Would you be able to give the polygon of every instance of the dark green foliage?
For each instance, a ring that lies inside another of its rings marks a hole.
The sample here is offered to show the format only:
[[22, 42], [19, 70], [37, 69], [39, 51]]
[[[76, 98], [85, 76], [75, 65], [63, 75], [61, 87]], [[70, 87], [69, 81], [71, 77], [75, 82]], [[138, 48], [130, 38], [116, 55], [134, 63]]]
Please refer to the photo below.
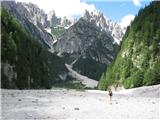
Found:
[[76, 84], [75, 82], [71, 80], [72, 81], [68, 81], [58, 82], [54, 84], [54, 87], [62, 88], [71, 89], [82, 90], [87, 89], [84, 85], [78, 82]]
[[[64, 76], [68, 77], [67, 76], [66, 73], [68, 72], [67, 67], [66, 69], [64, 61], [54, 54], [50, 53], [48, 53], [48, 55], [49, 59], [48, 57], [49, 63], [48, 61], [49, 69], [49, 80], [53, 86], [55, 84], [62, 83], [63, 82], [60, 77], [59, 75]], [[71, 80], [71, 78], [69, 78], [67, 79]]]
[[143, 84], [148, 85], [160, 84], [160, 64], [159, 63], [155, 64], [156, 65], [152, 68], [148, 69], [144, 75], [144, 79]]
[[99, 80], [103, 71], [106, 69], [106, 64], [104, 64], [97, 62], [94, 60], [90, 58], [83, 59], [81, 56], [78, 61], [73, 65], [73, 69], [76, 69], [74, 70], [79, 71], [79, 73], [88, 77], [92, 79]]
[[[43, 48], [41, 44], [26, 32], [17, 21], [15, 18], [10, 15], [9, 14], [6, 10], [2, 9], [1, 10], [1, 25], [2, 37], [1, 41], [2, 47], [2, 62], [3, 64], [8, 63], [13, 67], [14, 73], [18, 75], [17, 76], [12, 78], [10, 81], [15, 84], [15, 88], [23, 89], [36, 88], [50, 88], [51, 86], [48, 80], [48, 61], [47, 50]], [[2, 67], [2, 88], [8, 88], [8, 87], [10, 83], [5, 83], [6, 81], [9, 82], [9, 75], [8, 77]]]
[[3, 33], [2, 31], [2, 38], [6, 41], [3, 41], [2, 45], [1, 54], [2, 60], [9, 60], [9, 61], [11, 64], [15, 62], [17, 48], [16, 44], [12, 37], [12, 33], [11, 31], [8, 35], [8, 33]]
[[130, 88], [139, 87], [143, 85], [143, 80], [144, 76], [143, 78], [144, 73], [141, 71], [136, 71], [136, 73], [133, 73], [132, 76], [127, 77], [127, 79], [123, 81], [123, 84], [125, 88]]
[[150, 3], [150, 5], [140, 10], [138, 14], [135, 18], [134, 20], [128, 28], [124, 36], [119, 49], [120, 49], [114, 61], [107, 70], [101, 77], [98, 87], [99, 89], [103, 89], [103, 90], [107, 87], [111, 86], [115, 86], [115, 88], [118, 83], [120, 85], [118, 86], [123, 86], [126, 88], [130, 88], [137, 87], [145, 85], [149, 85], [160, 84], [160, 3], [155, 1]]

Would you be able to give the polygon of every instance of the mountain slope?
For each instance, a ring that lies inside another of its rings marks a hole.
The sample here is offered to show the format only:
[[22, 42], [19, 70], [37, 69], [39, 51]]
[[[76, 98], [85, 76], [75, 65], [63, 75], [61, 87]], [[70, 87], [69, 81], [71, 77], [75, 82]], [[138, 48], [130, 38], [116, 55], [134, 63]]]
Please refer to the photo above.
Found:
[[158, 2], [151, 2], [151, 4], [143, 9], [140, 10], [138, 14], [135, 18], [131, 25], [127, 30], [123, 39], [122, 43], [120, 47], [120, 50], [111, 66], [103, 74], [101, 77], [98, 87], [100, 89], [105, 89], [110, 86], [118, 87], [119, 86], [123, 86], [126, 88], [138, 87], [140, 86], [147, 85], [160, 84], [160, 20], [160, 8], [160, 3]]
[[[52, 48], [53, 40], [52, 36], [47, 33], [48, 32], [44, 30], [44, 26], [46, 26], [48, 24], [46, 20], [47, 15], [45, 15], [44, 11], [38, 8], [37, 6], [30, 3], [31, 4], [27, 4], [19, 2], [16, 3], [15, 1], [2, 1], [1, 4], [2, 7], [9, 11], [9, 13], [13, 15], [13, 16], [17, 18], [17, 19], [26, 30], [33, 36], [42, 43], [42, 45], [48, 48]], [[25, 7], [27, 6], [31, 6], [29, 8]]]
[[46, 27], [53, 27], [51, 28], [56, 27], [60, 27], [67, 28], [71, 26], [73, 24], [71, 20], [70, 20], [65, 16], [61, 18], [62, 17], [57, 17], [55, 11], [54, 10], [50, 11], [47, 15], [47, 18], [50, 24]]
[[55, 45], [54, 43], [54, 48], [56, 53], [66, 61], [66, 63], [72, 65], [73, 69], [77, 71], [79, 73], [83, 75], [85, 75], [93, 79], [98, 79], [101, 75], [101, 73], [105, 70], [106, 66], [107, 65], [111, 63], [114, 57], [115, 51], [113, 43], [113, 39], [111, 35], [106, 33], [105, 31], [101, 31], [95, 24], [82, 18], [81, 19], [67, 30], [64, 34], [60, 40], [59, 39]]
[[98, 81], [91, 79], [90, 79], [87, 77], [79, 74], [71, 68], [71, 66], [66, 64], [67, 69], [70, 71], [70, 75], [78, 81], [76, 82], [80, 82], [81, 84], [87, 86], [85, 87], [96, 88], [97, 87]]
[[11, 16], [6, 10], [2, 9], [1, 10], [1, 18], [2, 40], [2, 46], [1, 50], [2, 64], [1, 72], [2, 78], [1, 84], [2, 83], [1, 87], [4, 88], [17, 88], [21, 89], [30, 88], [51, 88], [50, 84], [48, 80], [48, 66], [47, 49], [43, 48], [41, 44], [26, 32], [14, 17]]
[[104, 30], [114, 38], [114, 43], [119, 44], [122, 39], [122, 38], [124, 34], [125, 28], [122, 28], [118, 23], [114, 22], [113, 21], [106, 18], [103, 14], [104, 13], [98, 12], [100, 11], [95, 11], [90, 13], [90, 12], [86, 10], [83, 16], [81, 17], [84, 18], [86, 20], [87, 20], [93, 23], [102, 30]]
[[[78, 71], [77, 72], [90, 78], [98, 80], [102, 73], [111, 62], [112, 62], [115, 55], [115, 46], [117, 46], [112, 36], [112, 32], [114, 28], [118, 30], [118, 33], [122, 34], [121, 33], [120, 29], [117, 29], [116, 25], [110, 21], [106, 21], [105, 17], [100, 13], [94, 14], [88, 13], [90, 14], [89, 18], [82, 17], [77, 23], [71, 22], [67, 17], [61, 18], [57, 17], [54, 11], [49, 14], [47, 14], [41, 9], [36, 5], [31, 3], [24, 3], [12, 1], [1, 1], [2, 5], [9, 13], [15, 17], [24, 28], [29, 36], [33, 36], [36, 41], [41, 42], [42, 48], [47, 48], [52, 53], [45, 53], [46, 60], [48, 59], [48, 71], [49, 82], [54, 84], [58, 82], [63, 82], [67, 80], [72, 80], [72, 77], [68, 75], [68, 71], [66, 68], [64, 63], [70, 64], [74, 70]], [[49, 30], [51, 34], [47, 34]], [[30, 59], [29, 57], [26, 58]]]
[[51, 53], [36, 39], [23, 28], [17, 19], [9, 14], [6, 10], [2, 8], [1, 13], [2, 20], [1, 18], [2, 40], [1, 52], [2, 62], [1, 73], [2, 79], [1, 83], [2, 83], [1, 87], [3, 88], [7, 88], [28, 89], [49, 88], [53, 86], [58, 83], [67, 82], [73, 78], [69, 76], [69, 72], [66, 67], [63, 60], [56, 55], [52, 53]]

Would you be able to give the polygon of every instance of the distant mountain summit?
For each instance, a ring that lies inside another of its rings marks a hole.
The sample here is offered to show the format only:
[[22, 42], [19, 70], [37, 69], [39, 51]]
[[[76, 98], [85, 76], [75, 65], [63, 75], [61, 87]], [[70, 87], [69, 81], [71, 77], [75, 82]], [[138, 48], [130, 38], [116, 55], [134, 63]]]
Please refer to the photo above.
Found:
[[74, 23], [72, 21], [65, 16], [63, 17], [62, 18], [57, 16], [54, 10], [50, 11], [47, 15], [48, 20], [50, 24], [51, 25], [47, 27], [61, 27], [68, 28]]
[[73, 24], [66, 16], [62, 17], [63, 18], [57, 16], [54, 10], [50, 11], [47, 15], [47, 12], [46, 14], [44, 10], [40, 9], [37, 5], [30, 3], [19, 3], [26, 8], [29, 13], [29, 15], [25, 16], [33, 23], [35, 24], [33, 25], [37, 25], [36, 26], [40, 24], [45, 28], [50, 27], [69, 27]]
[[86, 10], [84, 13], [84, 15], [82, 17], [86, 20], [91, 21], [89, 22], [96, 23], [94, 24], [102, 30], [104, 30], [114, 38], [114, 42], [118, 44], [119, 44], [122, 39], [122, 38], [124, 34], [125, 28], [122, 28], [119, 24], [108, 19], [103, 15], [103, 13], [98, 11], [90, 12]]
[[60, 18], [56, 16], [54, 11], [52, 11], [48, 14], [46, 14], [44, 10], [40, 9], [37, 5], [30, 3], [26, 3], [11, 1], [2, 1], [1, 3], [2, 7], [3, 7], [6, 9], [16, 17], [29, 32], [43, 43], [47, 45], [48, 47], [52, 48], [52, 44], [54, 43], [54, 38], [50, 35], [47, 33], [49, 32], [44, 29], [49, 29], [51, 34], [51, 28], [58, 27], [62, 27], [66, 28], [70, 27], [73, 23], [68, 19], [66, 17]]
[[60, 17], [56, 15], [56, 11], [53, 10], [48, 13], [41, 9], [37, 5], [30, 3], [26, 3], [11, 1], [3, 1], [1, 3], [2, 7], [6, 9], [12, 15], [16, 18], [29, 34], [35, 38], [35, 40], [39, 41], [43, 47], [47, 48], [49, 52], [48, 57], [49, 67], [50, 71], [49, 74], [50, 74], [49, 78], [53, 83], [56, 81], [64, 81], [67, 79], [72, 79], [68, 72], [69, 72], [65, 66], [67, 64], [74, 70], [83, 75], [93, 79], [99, 80], [102, 73], [107, 68], [109, 64], [111, 64], [115, 56], [115, 51], [117, 44], [122, 39], [123, 33], [123, 29], [116, 23], [110, 20], [106, 19], [103, 13], [97, 11], [91, 12], [85, 11], [84, 15], [76, 20], [65, 17]]
[[9, 13], [10, 13], [17, 18], [23, 27], [38, 40], [46, 47], [51, 48], [54, 40], [53, 40], [52, 36], [47, 33], [48, 32], [44, 30], [44, 27], [48, 25], [47, 21], [47, 16], [44, 12], [44, 11], [39, 8], [38, 7], [38, 6], [31, 3], [27, 4], [28, 3], [24, 3], [12, 1], [2, 1], [1, 4], [2, 7], [9, 11]]
[[112, 36], [105, 31], [103, 31], [93, 23], [83, 18], [81, 18], [81, 19], [68, 29], [67, 30], [61, 38], [55, 43], [53, 47], [58, 56], [62, 57], [68, 64], [72, 65], [73, 69], [82, 74], [94, 79], [98, 79], [100, 76], [102, 71], [104, 71], [106, 67], [106, 65], [110, 64], [114, 58], [115, 53], [115, 49], [113, 43], [114, 40]]
[[[27, 17], [29, 21], [35, 24], [33, 25], [40, 26], [38, 27], [43, 26], [43, 28], [47, 28], [45, 27], [49, 26], [49, 21], [47, 19], [47, 15], [44, 10], [40, 9], [37, 5], [30, 3], [18, 3], [21, 4], [25, 9], [26, 7], [27, 12], [27, 15], [24, 17]], [[22, 11], [25, 12], [26, 12], [26, 11]]]
[[[16, 15], [19, 20], [20, 18], [22, 22], [26, 28], [28, 23], [24, 22], [27, 21], [35, 25], [40, 30], [33, 30], [38, 32], [38, 31], [40, 32], [37, 36], [41, 37], [41, 39], [45, 39], [44, 42], [45, 42], [50, 45], [52, 45], [54, 40], [44, 33], [45, 32], [44, 29], [48, 32], [54, 35], [55, 34], [58, 32], [61, 32], [61, 30], [60, 31], [56, 29], [56, 33], [52, 32], [53, 28], [57, 28], [57, 27], [61, 29], [61, 28], [67, 29], [77, 22], [79, 20], [72, 20], [68, 18], [65, 16], [61, 18], [56, 15], [56, 11], [53, 10], [51, 11], [47, 14], [44, 10], [40, 9], [37, 5], [30, 3], [26, 3], [10, 1], [2, 1], [2, 6], [9, 10]], [[119, 44], [120, 40], [121, 41], [124, 34], [124, 28], [122, 28], [119, 24], [112, 21], [106, 18], [105, 17], [102, 12], [97, 11], [91, 12], [90, 12], [86, 10], [84, 13], [83, 18], [91, 22], [94, 22], [98, 28], [99, 27], [102, 30], [104, 30], [114, 38], [114, 42]], [[58, 39], [60, 37], [56, 35], [55, 35]], [[48, 39], [47, 43], [46, 40], [47, 39]], [[30, 29], [29, 31], [31, 31]]]

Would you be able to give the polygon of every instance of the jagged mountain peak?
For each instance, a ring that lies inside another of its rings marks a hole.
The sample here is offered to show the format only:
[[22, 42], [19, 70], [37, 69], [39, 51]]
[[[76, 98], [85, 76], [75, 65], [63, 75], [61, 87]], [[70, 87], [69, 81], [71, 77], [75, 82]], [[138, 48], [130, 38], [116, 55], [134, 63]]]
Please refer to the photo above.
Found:
[[118, 23], [114, 22], [106, 17], [104, 15], [102, 12], [97, 10], [90, 12], [86, 10], [85, 9], [84, 15], [83, 13], [82, 18], [87, 20], [96, 24], [96, 26], [100, 28], [101, 30], [105, 30], [107, 33], [112, 35], [114, 39], [114, 42], [119, 44], [122, 39], [122, 38], [124, 34], [124, 30], [125, 32], [124, 28], [121, 27]]
[[30, 3], [26, 3], [11, 1], [2, 1], [1, 4], [2, 8], [4, 8], [11, 14], [16, 17], [23, 27], [28, 31], [35, 37], [50, 48], [51, 47], [52, 47], [53, 40], [52, 38], [44, 29], [48, 24], [47, 17], [43, 10], [39, 8], [38, 7], [37, 5]]
[[113, 39], [111, 35], [104, 31], [103, 31], [99, 28], [93, 23], [85, 19], [81, 18], [75, 23], [75, 24], [68, 29], [66, 31], [62, 37], [54, 44], [54, 47], [55, 53], [63, 59], [65, 59], [66, 63], [71, 65], [75, 71], [76, 70], [79, 74], [85, 75], [93, 79], [98, 79], [101, 74], [101, 71], [105, 71], [103, 70], [106, 69], [106, 66], [111, 63], [114, 57], [115, 53], [115, 49], [113, 43]]
[[103, 13], [101, 11], [97, 10], [92, 11], [90, 12], [87, 10], [85, 10], [82, 16], [83, 17], [89, 18], [90, 16], [90, 18], [93, 17], [104, 17]]
[[95, 22], [97, 26], [103, 29], [105, 29], [104, 26], [104, 25], [106, 22], [105, 23], [106, 20], [102, 12], [98, 11], [94, 11], [90, 12], [86, 10], [84, 13], [85, 14], [81, 17], [91, 22]]
[[48, 14], [47, 12], [47, 20], [50, 21], [52, 21], [50, 20], [54, 17], [53, 16], [57, 17], [56, 16], [55, 10], [51, 10]]
[[49, 23], [48, 24], [47, 17], [47, 16], [44, 10], [39, 8], [37, 5], [29, 2], [30, 3], [21, 2], [17, 2], [20, 4], [25, 8], [26, 8], [27, 12], [28, 12], [28, 16], [27, 16], [29, 20], [33, 23], [34, 23], [34, 25], [38, 26], [40, 23], [45, 29], [47, 27]]
[[47, 15], [47, 18], [50, 23], [50, 27], [61, 27], [68, 28], [76, 22], [72, 20], [66, 16], [62, 17], [58, 17], [60, 16], [56, 15], [56, 11], [55, 10], [51, 10]]
[[28, 3], [23, 2], [19, 2], [17, 3], [24, 5], [22, 6], [27, 7], [31, 9], [32, 7], [32, 10], [36, 10], [37, 12], [37, 10], [42, 11], [44, 12], [45, 11], [41, 9], [38, 7], [39, 6], [30, 2]]
[[[38, 6], [32, 3], [27, 3], [17, 2], [16, 8], [21, 14], [25, 15], [26, 18], [32, 23], [39, 28], [40, 27], [47, 29], [49, 29], [52, 27], [62, 27], [66, 29], [67, 29], [77, 22], [79, 20], [72, 19], [65, 16], [63, 17], [58, 17], [58, 15], [56, 15], [56, 11], [53, 10], [48, 13], [48, 14], [44, 12], [44, 10], [39, 8]], [[104, 30], [114, 38], [114, 43], [119, 43], [121, 40], [124, 34], [124, 29], [117, 23], [112, 21], [105, 17], [103, 13], [101, 11], [95, 10], [91, 12], [87, 10], [85, 10], [84, 15], [83, 13], [82, 18], [88, 20], [88, 21], [93, 23], [102, 30]], [[15, 5], [11, 3], [13, 7]], [[80, 18], [75, 18], [78, 19]]]

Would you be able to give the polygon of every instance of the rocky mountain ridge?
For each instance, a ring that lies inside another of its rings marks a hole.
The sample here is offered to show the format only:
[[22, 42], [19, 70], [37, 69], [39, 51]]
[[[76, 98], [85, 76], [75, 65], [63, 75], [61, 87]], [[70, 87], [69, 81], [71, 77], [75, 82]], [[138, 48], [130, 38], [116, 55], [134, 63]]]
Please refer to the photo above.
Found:
[[[52, 47], [53, 40], [52, 36], [47, 33], [43, 28], [43, 24], [42, 24], [36, 20], [38, 20], [43, 21], [41, 17], [37, 18], [34, 14], [35, 13], [30, 13], [30, 10], [29, 12], [23, 4], [25, 3], [17, 2], [17, 3], [14, 1], [2, 1], [1, 4], [1, 6], [7, 10], [12, 15], [16, 17], [24, 28], [37, 39], [42, 43], [45, 47], [50, 48]], [[35, 10], [45, 16], [41, 10], [39, 9]], [[34, 5], [33, 10], [35, 6], [37, 9], [38, 7]], [[34, 16], [36, 17], [33, 17]]]
[[104, 16], [102, 12], [98, 11], [90, 12], [86, 10], [84, 13], [84, 15], [82, 17], [87, 20], [96, 24], [96, 26], [100, 28], [102, 30], [104, 30], [114, 38], [114, 43], [115, 43], [119, 44], [122, 39], [123, 36], [125, 31], [125, 28], [122, 28], [118, 23], [114, 22], [113, 21], [108, 19]]
[[114, 39], [111, 35], [104, 31], [103, 31], [93, 23], [83, 18], [81, 18], [81, 19], [68, 29], [67, 30], [64, 34], [61, 39], [60, 39], [55, 43], [53, 47], [58, 56], [59, 56], [63, 59], [65, 59], [66, 63], [72, 65], [73, 69], [80, 73], [89, 77], [93, 79], [98, 79], [101, 73], [106, 67], [106, 65], [110, 64], [112, 61], [114, 57], [115, 53], [115, 49], [113, 43]]
[[[61, 18], [56, 16], [55, 11], [51, 11], [50, 14], [47, 14], [41, 9], [38, 6], [31, 3], [25, 3], [10, 1], [2, 1], [2, 7], [6, 9], [12, 15], [17, 19], [26, 30], [31, 35], [42, 43], [43, 47], [47, 47], [50, 52], [47, 56], [49, 65], [50, 73], [49, 71], [50, 76], [49, 77], [50, 81], [54, 80], [53, 82], [61, 80], [61, 81], [65, 81], [67, 79], [72, 79], [71, 76], [68, 76], [68, 72], [66, 68], [65, 63], [71, 66], [73, 70], [77, 71], [78, 73], [98, 81], [102, 73], [113, 60], [115, 56], [115, 41], [112, 36], [111, 29], [117, 25], [112, 22], [107, 23], [106, 19], [102, 13], [98, 12], [90, 13], [86, 11], [85, 15], [75, 22], [71, 21], [67, 17]], [[108, 26], [112, 25], [112, 27]], [[115, 34], [118, 35], [120, 34]]]

